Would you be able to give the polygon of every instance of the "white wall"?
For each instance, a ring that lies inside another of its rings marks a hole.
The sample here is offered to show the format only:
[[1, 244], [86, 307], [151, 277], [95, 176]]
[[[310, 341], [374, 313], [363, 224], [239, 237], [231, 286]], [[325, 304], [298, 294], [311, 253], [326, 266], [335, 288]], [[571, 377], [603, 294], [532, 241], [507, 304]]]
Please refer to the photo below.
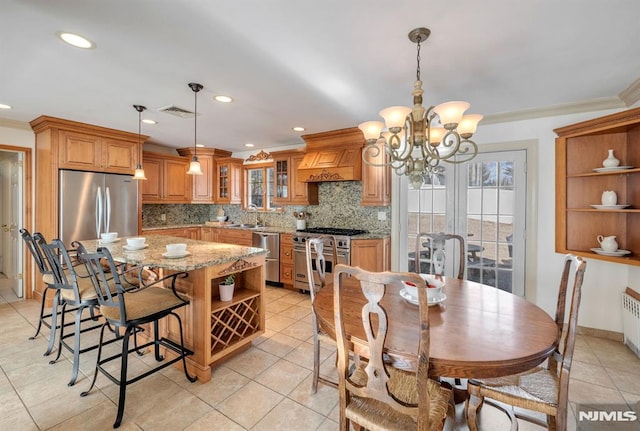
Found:
[[[533, 180], [537, 182], [538, 201], [537, 216], [537, 261], [537, 273], [534, 277], [533, 291], [526, 291], [527, 298], [535, 298], [539, 306], [546, 310], [549, 314], [554, 315], [556, 298], [560, 275], [562, 270], [563, 256], [555, 252], [555, 135], [552, 129], [616, 112], [610, 110], [530, 120], [488, 125], [479, 127], [474, 139], [479, 145], [536, 139], [538, 143], [538, 172], [533, 174]], [[618, 332], [622, 332], [621, 295], [627, 285], [640, 291], [640, 268], [590, 259], [587, 259], [587, 267], [582, 290], [582, 299], [579, 317], [579, 325], [587, 327]], [[594, 247], [598, 246], [594, 237]], [[603, 154], [603, 159], [608, 155]]]

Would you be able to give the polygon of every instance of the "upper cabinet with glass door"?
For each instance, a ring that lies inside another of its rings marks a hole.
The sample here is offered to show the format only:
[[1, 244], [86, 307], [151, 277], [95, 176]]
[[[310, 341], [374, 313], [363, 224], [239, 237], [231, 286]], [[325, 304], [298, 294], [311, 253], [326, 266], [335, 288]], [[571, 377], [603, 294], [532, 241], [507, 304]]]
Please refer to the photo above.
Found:
[[222, 204], [242, 204], [243, 169], [242, 160], [236, 158], [227, 157], [215, 159], [215, 203]]
[[309, 182], [299, 181], [298, 167], [304, 158], [305, 152], [303, 148], [276, 152], [271, 153], [274, 161], [274, 180], [275, 194], [273, 198], [273, 202], [278, 205], [318, 205], [318, 184]]

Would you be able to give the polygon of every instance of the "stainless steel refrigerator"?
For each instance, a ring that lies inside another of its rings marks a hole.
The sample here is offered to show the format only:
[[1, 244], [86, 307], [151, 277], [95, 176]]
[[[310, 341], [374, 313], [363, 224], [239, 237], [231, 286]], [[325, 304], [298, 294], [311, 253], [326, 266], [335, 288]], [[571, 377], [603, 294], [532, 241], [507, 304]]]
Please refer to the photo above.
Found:
[[138, 234], [138, 184], [130, 175], [110, 174], [64, 170], [59, 170], [59, 236], [67, 247], [73, 241], [100, 238], [100, 234], [106, 232], [117, 232], [119, 237], [124, 236], [134, 236]]

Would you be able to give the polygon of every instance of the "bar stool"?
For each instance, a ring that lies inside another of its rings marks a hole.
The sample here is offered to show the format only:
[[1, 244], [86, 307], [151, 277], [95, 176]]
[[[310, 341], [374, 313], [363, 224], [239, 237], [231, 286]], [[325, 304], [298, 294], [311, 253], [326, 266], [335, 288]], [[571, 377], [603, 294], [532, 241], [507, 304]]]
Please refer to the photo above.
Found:
[[[95, 385], [98, 373], [102, 373], [119, 387], [119, 395], [117, 415], [113, 428], [119, 428], [125, 410], [126, 386], [181, 360], [185, 375], [190, 382], [195, 382], [198, 377], [189, 375], [186, 365], [186, 357], [194, 353], [184, 347], [182, 324], [180, 316], [174, 311], [189, 304], [188, 299], [177, 293], [175, 286], [177, 278], [187, 278], [188, 272], [178, 272], [171, 274], [149, 284], [141, 284], [140, 288], [134, 291], [125, 291], [111, 254], [107, 248], [99, 247], [95, 253], [88, 253], [82, 244], [78, 244], [78, 254], [80, 259], [84, 261], [92, 280], [102, 315], [105, 319], [101, 332], [96, 365], [92, 382], [88, 390], [80, 394], [84, 397], [88, 395]], [[127, 375], [128, 355], [153, 345], [156, 362], [162, 362], [158, 366], [130, 379]], [[113, 327], [124, 330], [121, 352], [102, 359], [102, 353], [104, 330]], [[180, 336], [180, 344], [159, 335], [159, 319], [171, 316], [177, 319]], [[153, 339], [139, 347], [136, 342], [136, 333], [146, 330], [140, 325], [153, 324]], [[120, 377], [110, 373], [105, 365], [114, 360], [120, 360]], [[160, 346], [176, 355], [167, 361], [160, 353]], [[134, 347], [129, 350], [129, 338], [134, 335]], [[103, 262], [111, 272], [112, 280], [103, 266]], [[171, 288], [163, 287], [167, 285]]]
[[[36, 235], [44, 240], [42, 234], [36, 233], [32, 236], [28, 230], [23, 228], [19, 230], [26, 246], [33, 258], [36, 265], [42, 276], [45, 287], [42, 293], [42, 297], [38, 322], [35, 334], [28, 339], [34, 340], [39, 334], [43, 325], [50, 329], [50, 333], [48, 345], [44, 355], [47, 356], [52, 352], [55, 341], [56, 331], [60, 327], [57, 323], [58, 317], [64, 312], [57, 309], [62, 305], [61, 301], [59, 288], [56, 285], [52, 270], [39, 247], [34, 238]], [[45, 305], [47, 301], [47, 296], [51, 291], [54, 295], [52, 301], [52, 309], [51, 313], [45, 312]], [[63, 310], [67, 313], [76, 311], [74, 307]], [[74, 323], [69, 323], [68, 327]]]

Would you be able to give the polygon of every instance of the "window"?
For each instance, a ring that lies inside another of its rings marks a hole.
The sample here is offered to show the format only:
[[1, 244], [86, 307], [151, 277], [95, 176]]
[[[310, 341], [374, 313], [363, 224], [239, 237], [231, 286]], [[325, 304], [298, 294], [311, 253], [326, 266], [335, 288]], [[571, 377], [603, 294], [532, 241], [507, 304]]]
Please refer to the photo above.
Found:
[[259, 209], [264, 210], [269, 210], [277, 208], [273, 203], [274, 193], [274, 169], [272, 163], [267, 165], [253, 165], [250, 167], [245, 167], [245, 201], [247, 206], [254, 205]]

